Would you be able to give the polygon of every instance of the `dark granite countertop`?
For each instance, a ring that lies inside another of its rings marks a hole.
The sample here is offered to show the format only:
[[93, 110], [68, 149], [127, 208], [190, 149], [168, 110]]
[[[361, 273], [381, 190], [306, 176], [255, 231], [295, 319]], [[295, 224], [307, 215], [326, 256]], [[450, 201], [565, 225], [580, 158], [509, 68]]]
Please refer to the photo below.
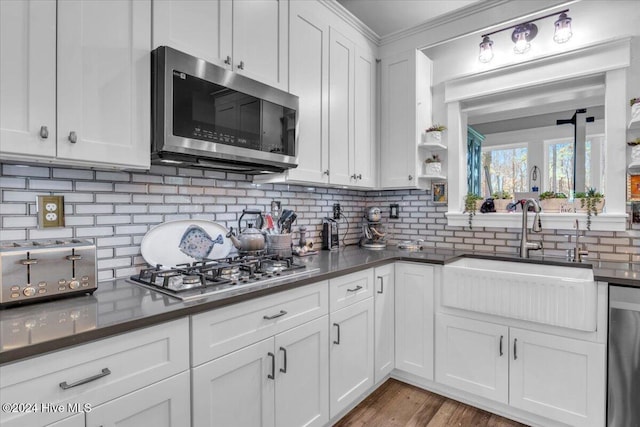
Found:
[[[375, 251], [349, 247], [335, 252], [322, 251], [317, 255], [298, 259], [312, 269], [319, 269], [315, 273], [288, 282], [244, 290], [240, 287], [236, 291], [211, 296], [187, 302], [183, 302], [136, 285], [122, 279], [100, 283], [97, 291], [91, 296], [84, 296], [0, 310], [0, 365], [140, 328], [149, 326], [272, 293], [286, 290], [334, 277], [396, 261], [422, 262], [442, 265], [460, 258], [466, 254], [449, 250], [429, 249], [416, 252], [401, 251], [394, 249]], [[596, 280], [640, 288], [640, 263], [626, 263], [601, 262], [591, 262]], [[561, 258], [533, 258], [523, 261], [514, 256], [476, 253], [467, 256], [560, 265], [568, 265]], [[584, 263], [583, 267], [589, 267], [589, 263]]]

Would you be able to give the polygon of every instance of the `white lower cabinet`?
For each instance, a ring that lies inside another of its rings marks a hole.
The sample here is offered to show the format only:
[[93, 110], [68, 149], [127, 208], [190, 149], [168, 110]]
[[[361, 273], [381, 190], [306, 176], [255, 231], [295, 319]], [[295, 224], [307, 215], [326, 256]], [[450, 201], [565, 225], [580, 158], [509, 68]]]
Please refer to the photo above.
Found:
[[443, 384], [559, 422], [575, 426], [603, 426], [605, 421], [605, 344], [584, 341], [439, 313], [436, 317], [436, 381]]
[[395, 367], [395, 323], [394, 318], [395, 314], [394, 299], [395, 285], [394, 268], [394, 264], [389, 264], [375, 268], [374, 273], [375, 278], [374, 293], [375, 308], [374, 343], [375, 347], [374, 356], [374, 361], [375, 371], [374, 378], [376, 384], [386, 378]]
[[433, 380], [434, 372], [434, 266], [400, 262], [395, 264], [395, 354], [396, 368], [429, 380]]
[[157, 427], [178, 427], [190, 425], [190, 384], [189, 371], [177, 375], [103, 404], [86, 413], [86, 427], [135, 427], [145, 425]]
[[580, 427], [605, 425], [606, 379], [605, 373], [606, 345], [514, 328], [510, 328], [510, 349], [512, 353], [510, 359], [510, 389], [509, 402], [511, 406], [571, 425]]
[[[177, 386], [163, 395], [167, 389], [159, 385], [162, 381], [188, 371], [189, 361], [188, 318], [184, 318], [36, 357], [0, 366], [0, 395], [3, 402], [30, 402], [47, 404], [49, 409], [26, 413], [0, 412], [0, 423], [3, 427], [44, 426], [60, 421], [75, 423], [75, 419], [67, 420], [69, 415], [83, 410], [86, 404], [93, 409], [85, 414], [89, 425], [112, 425], [128, 413], [130, 417], [145, 411], [151, 415], [153, 405], [163, 405], [169, 400], [171, 413], [189, 415], [189, 384], [179, 390]], [[155, 403], [147, 399], [146, 393], [141, 390], [157, 390], [159, 400]], [[185, 425], [180, 418], [173, 426]], [[183, 395], [179, 398], [173, 393], [179, 391]], [[115, 409], [108, 411], [107, 405]]]
[[374, 384], [374, 370], [373, 366], [374, 356], [373, 331], [374, 325], [373, 318], [374, 306], [373, 298], [367, 298], [330, 314], [331, 331], [330, 358], [330, 414], [332, 418], [346, 408]]
[[192, 384], [193, 426], [232, 426], [236, 427], [279, 426], [322, 426], [328, 422], [328, 330], [327, 317], [325, 316], [211, 361], [192, 369]]
[[505, 326], [442, 314], [436, 314], [436, 381], [483, 397], [503, 403], [508, 403], [509, 385], [509, 356], [508, 352], [509, 328]]

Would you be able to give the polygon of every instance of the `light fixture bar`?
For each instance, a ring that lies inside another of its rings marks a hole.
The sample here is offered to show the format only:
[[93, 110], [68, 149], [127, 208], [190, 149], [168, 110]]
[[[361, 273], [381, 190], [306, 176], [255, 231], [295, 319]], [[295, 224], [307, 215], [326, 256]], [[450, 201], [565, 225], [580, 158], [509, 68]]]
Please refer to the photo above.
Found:
[[535, 22], [541, 20], [564, 13], [569, 12], [569, 9], [564, 9], [566, 10], [559, 11], [543, 16], [517, 24], [507, 27], [491, 32], [481, 35], [481, 38], [487, 37], [497, 33], [511, 29], [514, 29], [523, 25]]

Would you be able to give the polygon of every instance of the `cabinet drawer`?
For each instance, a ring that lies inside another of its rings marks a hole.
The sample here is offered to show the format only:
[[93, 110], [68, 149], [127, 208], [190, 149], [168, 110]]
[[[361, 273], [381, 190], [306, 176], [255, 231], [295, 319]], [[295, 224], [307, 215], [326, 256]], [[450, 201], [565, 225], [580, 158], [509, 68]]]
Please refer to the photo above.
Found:
[[327, 281], [318, 283], [271, 295], [192, 316], [192, 366], [196, 366], [306, 322], [327, 314], [328, 310], [328, 290]]
[[330, 280], [330, 311], [332, 312], [352, 304], [363, 300], [373, 295], [374, 277], [373, 269], [368, 269], [336, 278]]
[[[113, 337], [0, 367], [0, 393], [3, 402], [49, 404], [50, 408], [57, 407], [58, 411], [38, 409], [35, 413], [0, 413], [0, 423], [3, 427], [28, 425], [33, 426], [44, 425], [69, 416], [69, 408], [76, 404], [88, 404], [93, 407], [188, 369], [188, 318], [183, 318], [175, 321]], [[95, 377], [92, 381], [82, 381]]]

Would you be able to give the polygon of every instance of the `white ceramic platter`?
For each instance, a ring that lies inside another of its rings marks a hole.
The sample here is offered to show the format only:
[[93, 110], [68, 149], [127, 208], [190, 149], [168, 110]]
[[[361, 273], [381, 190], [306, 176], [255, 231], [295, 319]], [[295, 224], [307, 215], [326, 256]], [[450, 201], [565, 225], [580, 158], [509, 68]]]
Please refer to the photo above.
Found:
[[161, 265], [167, 268], [173, 267], [179, 264], [190, 263], [204, 259], [202, 258], [212, 259], [225, 258], [232, 249], [232, 243], [226, 236], [228, 230], [223, 226], [215, 222], [203, 220], [177, 220], [163, 223], [148, 231], [141, 243], [141, 253], [145, 261], [152, 266]]

